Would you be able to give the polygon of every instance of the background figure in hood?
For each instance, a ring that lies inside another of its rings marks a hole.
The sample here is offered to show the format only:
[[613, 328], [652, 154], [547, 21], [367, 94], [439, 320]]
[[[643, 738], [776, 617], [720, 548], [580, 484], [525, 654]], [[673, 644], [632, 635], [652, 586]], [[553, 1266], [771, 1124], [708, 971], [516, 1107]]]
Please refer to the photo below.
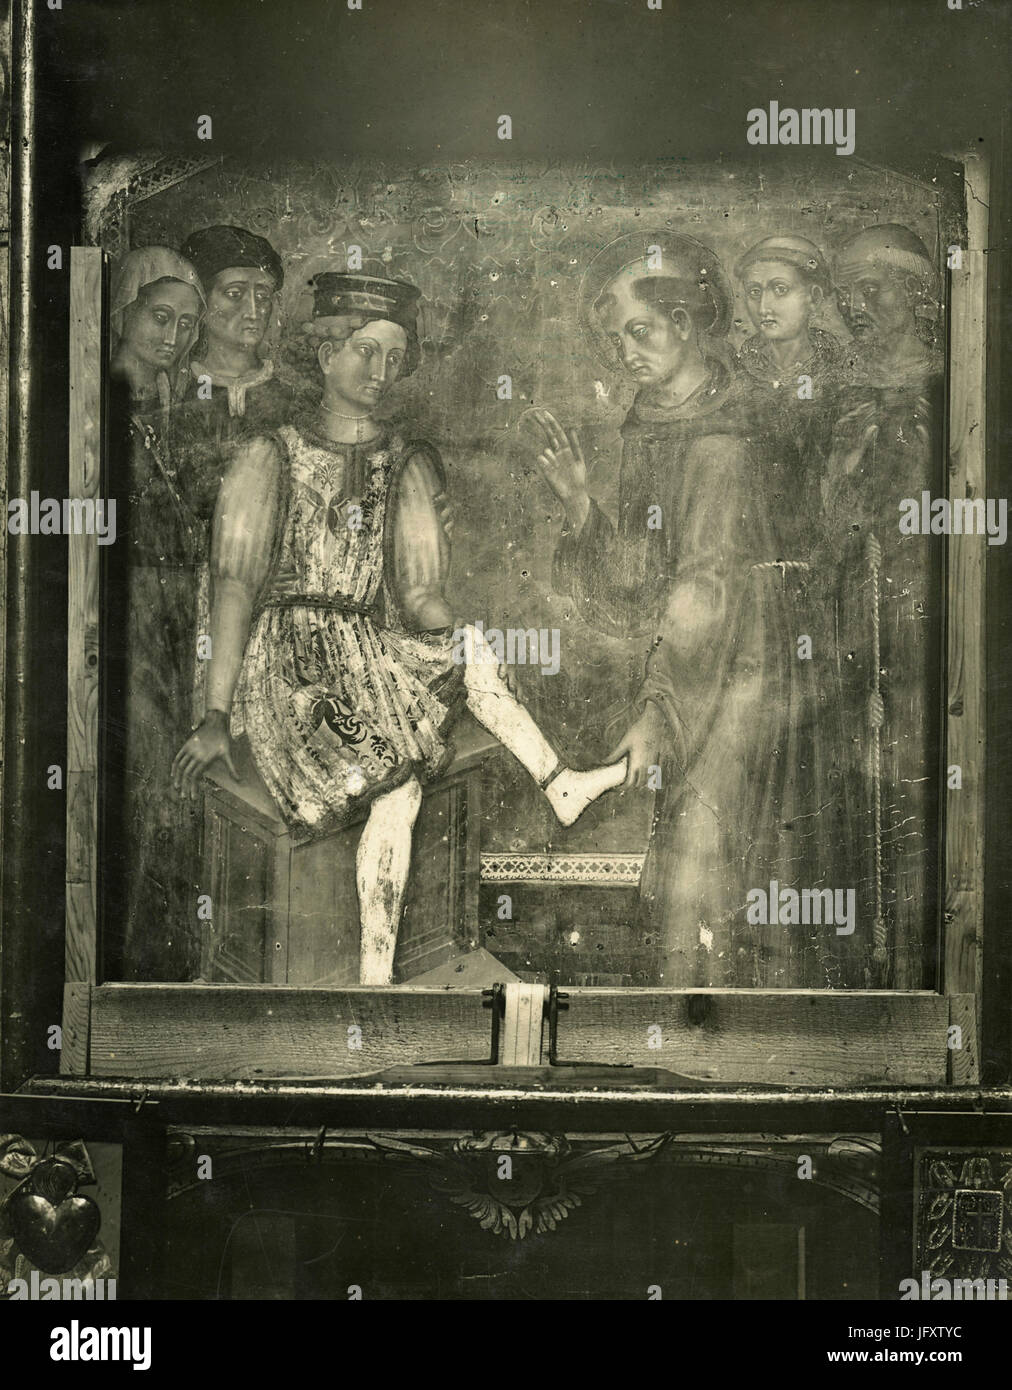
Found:
[[128, 382], [132, 403], [143, 408], [159, 406], [166, 411], [188, 386], [188, 356], [196, 340], [205, 307], [204, 292], [193, 265], [171, 249], [157, 245], [133, 250], [126, 255], [113, 276], [110, 294], [110, 318], [115, 341], [111, 361], [112, 376]]
[[835, 414], [845, 356], [837, 339], [812, 323], [830, 291], [830, 271], [819, 248], [807, 238], [780, 232], [757, 243], [738, 261], [735, 269], [755, 333], [744, 342], [734, 358], [745, 392], [750, 436], [769, 485], [783, 496], [785, 509], [793, 511], [803, 528], [808, 526], [821, 507], [821, 481]]

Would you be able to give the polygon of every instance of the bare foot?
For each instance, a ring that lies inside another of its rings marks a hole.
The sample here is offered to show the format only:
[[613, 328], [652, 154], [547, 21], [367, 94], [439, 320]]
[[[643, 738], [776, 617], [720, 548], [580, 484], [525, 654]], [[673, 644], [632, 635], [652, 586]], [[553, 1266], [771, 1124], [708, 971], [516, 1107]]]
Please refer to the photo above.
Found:
[[556, 776], [545, 789], [545, 794], [560, 822], [567, 826], [574, 824], [585, 809], [604, 792], [621, 784], [626, 777], [626, 758], [617, 763], [585, 771], [565, 769]]

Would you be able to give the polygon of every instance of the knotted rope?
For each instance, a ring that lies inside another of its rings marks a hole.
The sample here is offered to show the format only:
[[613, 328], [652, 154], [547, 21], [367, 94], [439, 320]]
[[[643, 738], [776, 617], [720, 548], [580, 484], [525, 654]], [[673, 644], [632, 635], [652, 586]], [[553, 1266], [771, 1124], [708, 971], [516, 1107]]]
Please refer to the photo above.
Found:
[[874, 845], [875, 865], [875, 917], [873, 927], [873, 961], [879, 966], [883, 976], [888, 962], [887, 925], [883, 912], [882, 788], [881, 751], [881, 730], [884, 723], [884, 702], [881, 688], [880, 591], [879, 573], [882, 560], [881, 546], [874, 534], [869, 533], [866, 544], [866, 558], [870, 574], [872, 593], [872, 650], [873, 668], [869, 698], [869, 722], [871, 733], [871, 773], [873, 789]]

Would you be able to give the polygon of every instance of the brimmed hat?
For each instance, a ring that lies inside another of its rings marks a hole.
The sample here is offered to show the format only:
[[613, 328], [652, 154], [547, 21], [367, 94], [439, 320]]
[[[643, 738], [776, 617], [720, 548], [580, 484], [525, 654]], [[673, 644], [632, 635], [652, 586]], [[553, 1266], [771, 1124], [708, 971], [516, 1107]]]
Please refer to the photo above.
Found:
[[336, 272], [321, 272], [310, 281], [313, 291], [312, 324], [305, 327], [321, 329], [321, 320], [363, 314], [369, 319], [385, 319], [398, 324], [411, 333], [416, 332], [417, 310], [421, 290], [407, 282], [377, 277]]
[[409, 282], [372, 276], [323, 270], [308, 281], [313, 294], [311, 318], [300, 325], [309, 346], [319, 346], [326, 338], [343, 342], [355, 328], [376, 320], [386, 320], [402, 326], [407, 338], [405, 357], [399, 374], [402, 378], [411, 374], [419, 364], [420, 354], [417, 320], [421, 291]]

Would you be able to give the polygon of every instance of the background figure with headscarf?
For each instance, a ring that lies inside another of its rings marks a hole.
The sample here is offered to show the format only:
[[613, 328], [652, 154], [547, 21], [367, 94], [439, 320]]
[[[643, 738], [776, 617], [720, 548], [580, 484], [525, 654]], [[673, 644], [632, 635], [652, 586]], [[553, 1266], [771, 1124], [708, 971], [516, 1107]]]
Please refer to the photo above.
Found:
[[623, 439], [617, 525], [591, 499], [578, 435], [564, 432], [547, 410], [536, 414], [544, 438], [538, 466], [567, 511], [567, 529], [556, 553], [556, 586], [580, 603], [587, 621], [616, 632], [643, 631], [649, 653], [627, 731], [609, 756], [629, 758], [626, 786], [646, 787], [655, 768], [662, 772], [641, 883], [644, 928], [660, 938], [659, 979], [671, 986], [822, 986], [841, 982], [846, 947], [829, 926], [766, 926], [748, 921], [747, 894], [777, 878], [783, 886], [833, 886], [831, 848], [842, 812], [824, 774], [813, 661], [799, 660], [798, 637], [806, 632], [807, 555], [797, 559], [779, 537], [783, 519], [750, 450], [741, 396], [727, 365], [726, 336], [733, 308], [730, 287], [716, 255], [689, 237], [656, 235], [621, 239], [598, 255], [584, 282], [584, 322], [640, 387], [620, 433]]
[[864, 229], [847, 240], [837, 254], [834, 276], [840, 311], [855, 339], [855, 358], [850, 381], [841, 396], [824, 494], [826, 516], [838, 535], [841, 666], [849, 746], [855, 750], [849, 776], [860, 811], [864, 910], [875, 920], [875, 954], [869, 984], [911, 989], [935, 986], [930, 970], [937, 898], [938, 765], [941, 734], [938, 689], [941, 662], [943, 538], [899, 533], [900, 502], [942, 487], [941, 438], [943, 364], [939, 323], [939, 276], [923, 242], [905, 226], [888, 224]]
[[129, 252], [115, 272], [111, 286], [112, 372], [109, 488], [118, 498], [119, 542], [106, 559], [103, 644], [108, 658], [106, 767], [108, 772], [104, 833], [107, 846], [105, 948], [113, 978], [146, 978], [155, 962], [186, 977], [187, 939], [195, 928], [199, 830], [194, 810], [168, 797], [171, 758], [180, 733], [189, 727], [194, 649], [189, 604], [201, 530], [169, 444], [173, 418], [188, 380], [188, 355], [195, 343], [204, 309], [204, 292], [192, 264], [167, 247], [146, 247]]

